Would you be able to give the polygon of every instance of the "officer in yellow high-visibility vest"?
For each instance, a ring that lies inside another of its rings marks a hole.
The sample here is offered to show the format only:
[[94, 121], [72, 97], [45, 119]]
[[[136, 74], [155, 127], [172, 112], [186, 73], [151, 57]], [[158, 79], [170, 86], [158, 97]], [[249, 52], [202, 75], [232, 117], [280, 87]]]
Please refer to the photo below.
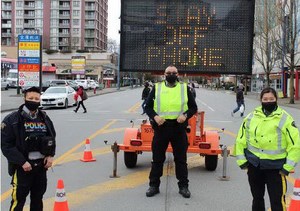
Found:
[[286, 210], [285, 198], [286, 190], [286, 176], [293, 170], [300, 158], [300, 144], [299, 131], [292, 117], [287, 112], [277, 105], [277, 96], [276, 91], [272, 88], [265, 88], [261, 93], [260, 97], [262, 106], [258, 107], [245, 118], [241, 126], [236, 140], [235, 149], [235, 153], [237, 160], [237, 164], [243, 169], [248, 169], [248, 179], [253, 198], [252, 205], [252, 211], [265, 211], [264, 195], [265, 193], [265, 186], [267, 186], [272, 211], [279, 211]]
[[188, 188], [187, 154], [188, 142], [186, 133], [187, 121], [191, 117], [197, 112], [197, 105], [192, 94], [185, 83], [178, 82], [178, 69], [174, 66], [168, 66], [165, 71], [165, 76], [166, 80], [160, 83], [155, 84], [147, 99], [146, 103], [145, 110], [150, 119], [154, 131], [154, 135], [152, 145], [152, 166], [149, 178], [150, 179], [149, 186], [150, 186], [146, 193], [147, 198], [159, 193], [160, 179], [163, 173], [163, 165], [166, 158], [165, 153], [170, 141], [171, 142], [174, 157], [176, 177], [178, 180], [179, 193], [185, 198], [189, 198], [191, 194]]

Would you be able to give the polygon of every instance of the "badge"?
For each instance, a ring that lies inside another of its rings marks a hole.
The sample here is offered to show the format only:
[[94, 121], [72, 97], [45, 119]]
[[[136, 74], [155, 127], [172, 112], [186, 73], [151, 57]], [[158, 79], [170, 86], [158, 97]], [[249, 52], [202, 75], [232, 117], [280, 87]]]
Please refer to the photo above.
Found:
[[294, 121], [290, 124], [294, 127], [297, 128], [295, 121]]
[[6, 124], [5, 123], [1, 123], [1, 130], [3, 130], [6, 126]]

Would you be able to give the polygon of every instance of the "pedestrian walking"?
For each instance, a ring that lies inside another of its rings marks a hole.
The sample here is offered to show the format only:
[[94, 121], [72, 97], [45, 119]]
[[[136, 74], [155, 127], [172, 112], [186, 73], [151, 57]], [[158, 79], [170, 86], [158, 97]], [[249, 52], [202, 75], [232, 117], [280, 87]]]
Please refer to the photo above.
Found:
[[231, 116], [234, 116], [234, 112], [235, 114], [238, 110], [239, 111], [241, 112], [240, 116], [243, 117], [244, 115], [245, 108], [244, 97], [243, 91], [244, 87], [243, 84], [240, 84], [236, 92], [236, 99], [237, 107], [231, 112]]
[[143, 113], [141, 115], [145, 114], [145, 106], [147, 98], [151, 90], [149, 86], [149, 83], [147, 82], [145, 82], [143, 91], [142, 92], [142, 98], [143, 102], [141, 106], [143, 110]]
[[47, 169], [51, 167], [53, 162], [53, 157], [55, 154], [55, 139], [56, 133], [52, 122], [47, 114], [38, 108], [40, 104], [40, 98], [41, 94], [39, 88], [35, 87], [31, 87], [24, 91], [24, 99], [25, 103], [20, 106], [18, 110], [11, 113], [4, 118], [1, 125], [1, 149], [8, 162], [9, 174], [12, 178], [11, 183], [13, 187], [10, 210], [18, 211], [22, 211], [28, 194], [30, 193], [30, 210], [41, 211], [43, 210], [43, 203], [42, 199], [47, 187]]
[[178, 180], [179, 193], [185, 198], [189, 198], [191, 194], [188, 188], [188, 184], [187, 155], [188, 142], [186, 132], [187, 122], [197, 111], [197, 106], [193, 95], [188, 88], [187, 84], [185, 83], [178, 82], [178, 69], [174, 66], [168, 66], [165, 71], [165, 81], [158, 83], [152, 89], [146, 102], [145, 110], [150, 119], [150, 121], [154, 130], [154, 135], [152, 143], [152, 165], [149, 177], [149, 188], [146, 193], [146, 197], [151, 197], [159, 193], [160, 178], [163, 174], [163, 167], [166, 156], [166, 150], [170, 141], [173, 149], [173, 153], [175, 164], [176, 177]]
[[84, 102], [88, 97], [86, 92], [83, 87], [84, 86], [79, 86], [79, 87], [76, 94], [77, 94], [77, 106], [75, 110], [74, 111], [76, 114], [79, 109], [81, 105], [84, 110], [83, 114], [84, 113], [87, 113], [87, 110], [84, 104]]
[[300, 158], [300, 144], [299, 131], [291, 115], [277, 105], [277, 96], [276, 91], [272, 88], [264, 88], [260, 94], [261, 106], [254, 109], [254, 111], [247, 115], [242, 124], [238, 133], [235, 145], [235, 152], [238, 166], [242, 169], [248, 169], [248, 180], [253, 198], [252, 203], [252, 211], [265, 211], [264, 195], [266, 185], [268, 192], [272, 211], [281, 211], [286, 210], [285, 196], [287, 187], [286, 180], [286, 176], [293, 170]]

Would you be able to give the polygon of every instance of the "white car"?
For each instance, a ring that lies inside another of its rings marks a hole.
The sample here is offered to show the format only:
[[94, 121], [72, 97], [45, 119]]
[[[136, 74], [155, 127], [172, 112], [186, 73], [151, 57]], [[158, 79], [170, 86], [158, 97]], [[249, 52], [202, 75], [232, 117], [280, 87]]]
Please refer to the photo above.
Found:
[[98, 82], [94, 81], [95, 80], [90, 80], [89, 83], [89, 85], [91, 89], [96, 89], [94, 88], [98, 89], [99, 87], [99, 86]]
[[1, 79], [1, 90], [8, 90], [9, 86], [9, 84], [7, 80], [8, 79], [2, 78]]
[[74, 89], [69, 86], [61, 86], [57, 87], [49, 87], [41, 96], [41, 107], [45, 108], [52, 107], [61, 107], [68, 108], [68, 106], [72, 106], [76, 104], [74, 97], [74, 96], [76, 92]]
[[79, 87], [80, 86], [81, 86], [86, 90], [90, 88], [89, 85], [89, 84], [88, 80], [83, 79], [81, 80], [75, 80], [75, 81]]

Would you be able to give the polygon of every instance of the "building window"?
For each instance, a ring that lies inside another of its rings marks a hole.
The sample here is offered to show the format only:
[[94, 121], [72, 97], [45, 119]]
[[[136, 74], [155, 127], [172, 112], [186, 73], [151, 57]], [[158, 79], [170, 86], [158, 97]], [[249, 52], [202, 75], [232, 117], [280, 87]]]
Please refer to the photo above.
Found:
[[73, 1], [73, 7], [80, 7], [80, 1]]
[[73, 35], [74, 35], [77, 34], [75, 35], [79, 34], [79, 29], [77, 28], [73, 28]]
[[78, 10], [73, 10], [73, 16], [77, 17], [80, 16], [80, 11]]
[[73, 19], [73, 25], [75, 26], [79, 26], [79, 19]]
[[23, 1], [17, 1], [16, 3], [16, 7], [23, 7]]
[[18, 17], [22, 17], [23, 15], [23, 10], [16, 10], [16, 16]]

